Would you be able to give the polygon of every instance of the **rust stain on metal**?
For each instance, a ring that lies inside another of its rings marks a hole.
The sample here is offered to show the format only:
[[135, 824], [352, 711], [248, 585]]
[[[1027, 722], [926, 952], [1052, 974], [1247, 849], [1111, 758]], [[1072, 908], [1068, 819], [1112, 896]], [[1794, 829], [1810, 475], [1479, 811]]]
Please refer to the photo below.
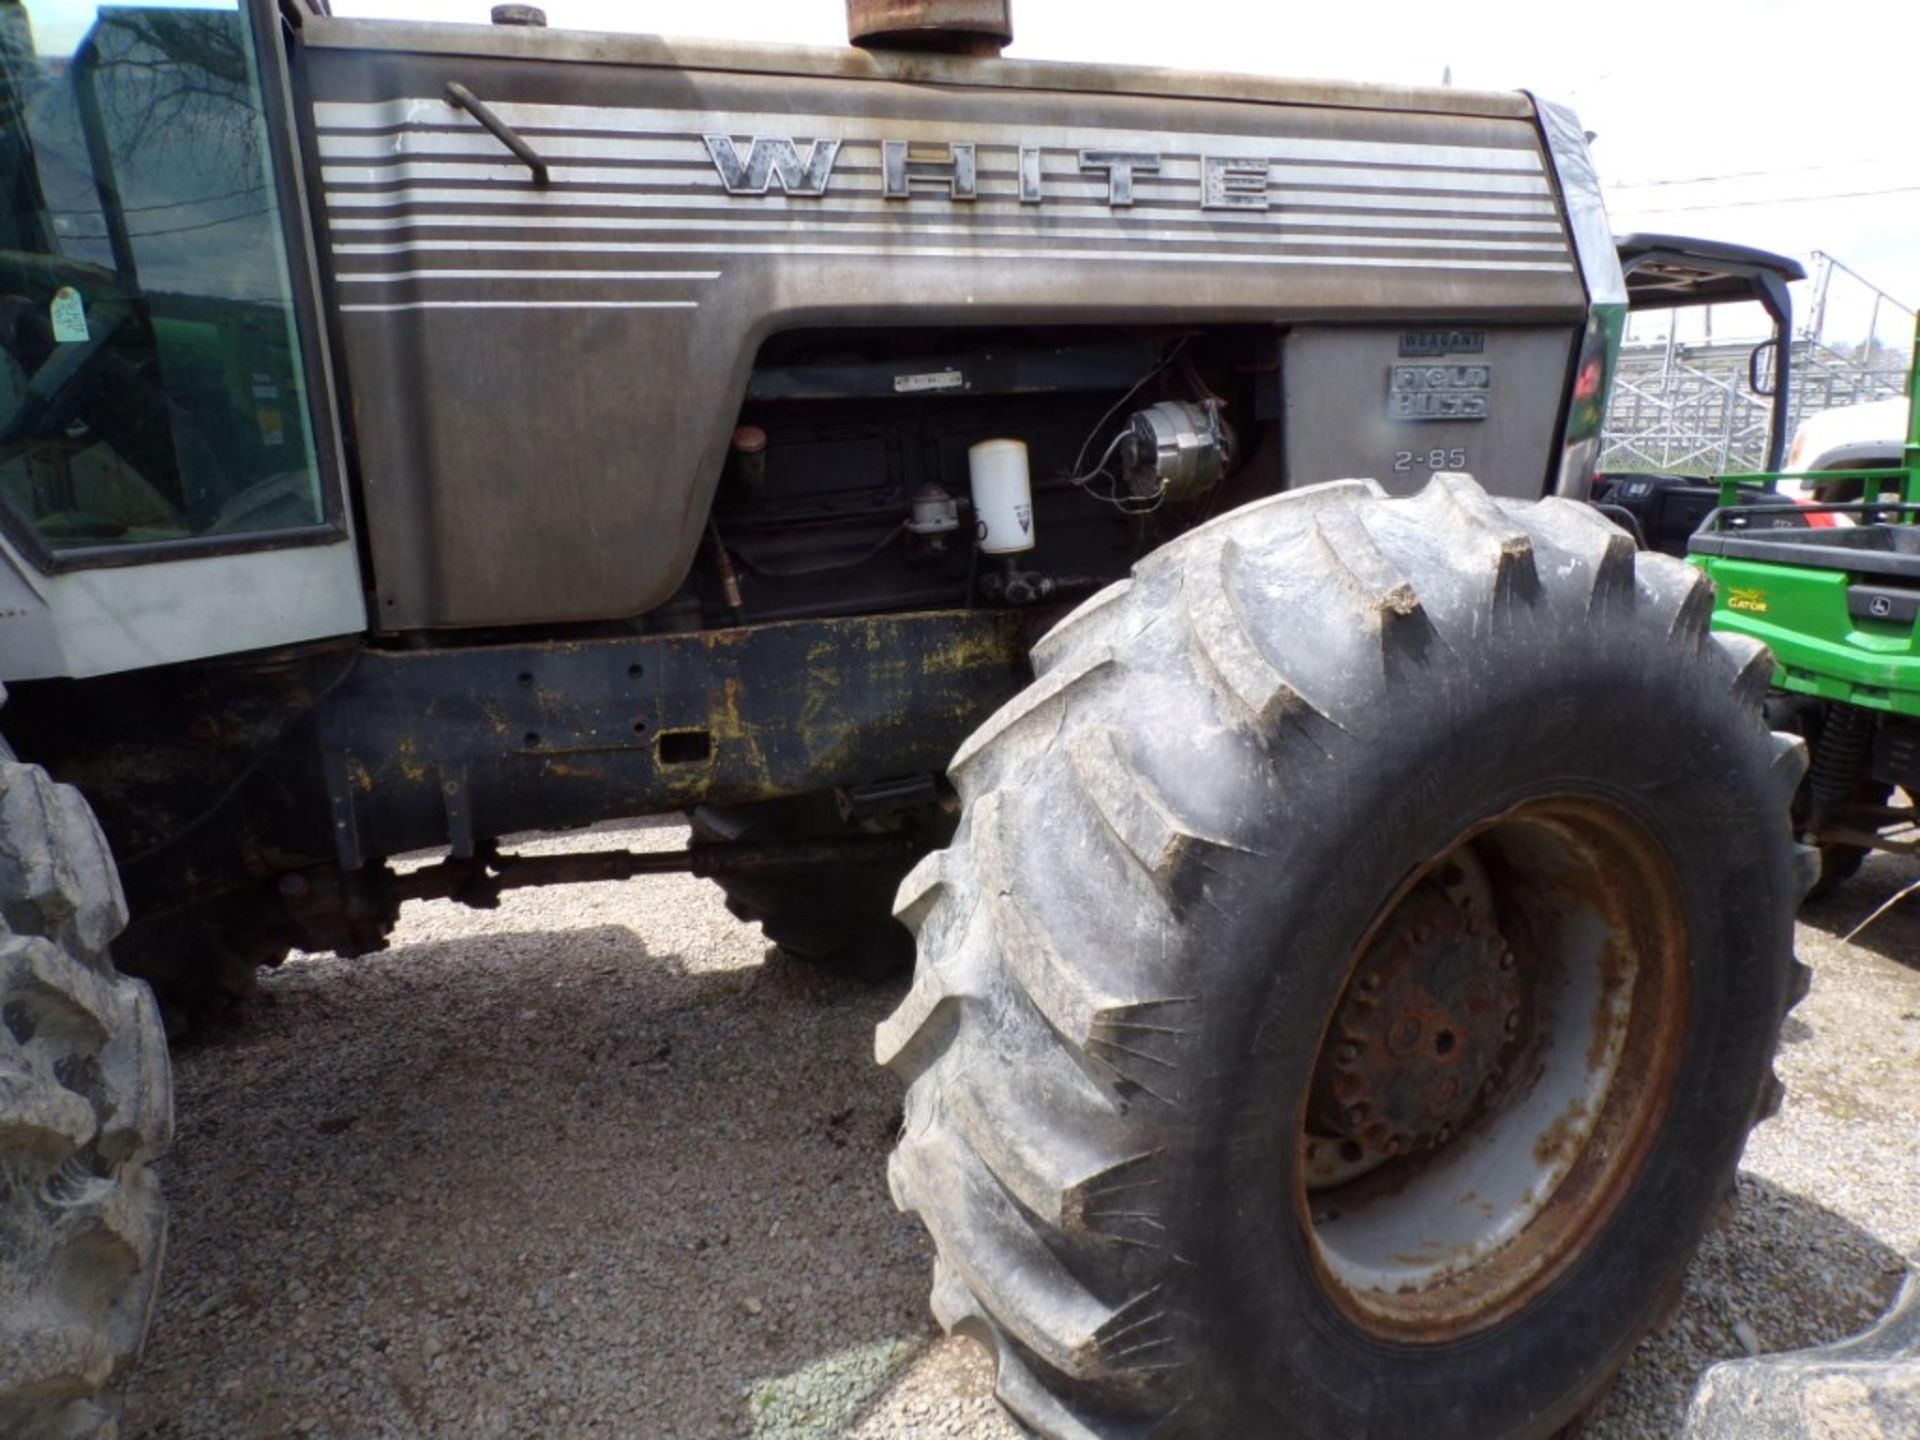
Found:
[[1579, 1100], [1540, 1137], [1534, 1152], [1542, 1164], [1565, 1164], [1566, 1170], [1530, 1228], [1556, 1238], [1556, 1263], [1542, 1262], [1540, 1273], [1550, 1279], [1610, 1220], [1652, 1144], [1660, 1119], [1671, 1101], [1689, 1010], [1688, 926], [1663, 858], [1634, 821], [1598, 801], [1565, 801], [1568, 830], [1589, 862], [1577, 880], [1563, 881], [1560, 898], [1571, 908], [1582, 908], [1604, 920], [1608, 933], [1598, 960], [1599, 982], [1585, 1062], [1591, 1075], [1607, 1069], [1614, 1076], [1594, 1114]]
[[1002, 625], [990, 630], [964, 631], [956, 634], [945, 644], [931, 648], [922, 659], [922, 669], [930, 675], [965, 675], [980, 669], [996, 667], [1011, 663], [1018, 652], [1012, 625]]
[[1377, 1155], [1394, 1156], [1441, 1148], [1477, 1114], [1506, 1065], [1525, 1002], [1521, 975], [1503, 938], [1491, 924], [1434, 893], [1418, 893], [1394, 912], [1401, 918], [1397, 930], [1369, 949], [1338, 1011], [1336, 1039], [1315, 1078], [1314, 1121], [1331, 1134], [1351, 1136]]
[[1589, 1127], [1582, 1123], [1588, 1118], [1588, 1107], [1584, 1100], [1576, 1098], [1566, 1111], [1555, 1118], [1536, 1140], [1532, 1152], [1535, 1162], [1544, 1168], [1557, 1168], [1575, 1157], [1586, 1140]]
[[602, 781], [609, 778], [606, 771], [602, 768], [578, 764], [556, 759], [549, 759], [544, 763], [547, 774], [560, 778]]
[[1630, 1010], [1630, 1003], [1623, 1006], [1623, 999], [1630, 1002], [1634, 967], [1633, 950], [1610, 936], [1600, 957], [1601, 989], [1595, 1003], [1592, 1019], [1592, 1037], [1585, 1060], [1588, 1073], [1597, 1072], [1609, 1064], [1615, 1053]]
[[412, 735], [403, 735], [396, 744], [394, 758], [402, 776], [410, 783], [418, 784], [426, 782], [429, 777], [427, 766], [417, 759], [417, 741]]

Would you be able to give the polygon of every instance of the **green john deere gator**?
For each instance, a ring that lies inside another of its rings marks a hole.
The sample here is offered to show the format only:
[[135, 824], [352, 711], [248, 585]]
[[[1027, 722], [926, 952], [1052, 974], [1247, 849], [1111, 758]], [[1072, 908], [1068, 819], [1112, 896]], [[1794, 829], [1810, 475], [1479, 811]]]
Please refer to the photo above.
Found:
[[[1722, 480], [1722, 504], [1690, 542], [1690, 553], [1716, 584], [1714, 629], [1759, 640], [1771, 649], [1777, 667], [1767, 716], [1775, 728], [1799, 733], [1808, 741], [1812, 764], [1795, 806], [1801, 838], [1819, 849], [1823, 869], [1812, 894], [1824, 894], [1855, 873], [1873, 849], [1920, 855], [1920, 806], [1920, 589], [1920, 333], [1917, 324], [1904, 454], [1899, 467], [1729, 475]], [[1755, 507], [1736, 503], [1743, 485], [1775, 491], [1782, 481], [1802, 481], [1835, 498], [1801, 508], [1807, 519], [1831, 514], [1835, 524], [1776, 529], [1756, 522]]]

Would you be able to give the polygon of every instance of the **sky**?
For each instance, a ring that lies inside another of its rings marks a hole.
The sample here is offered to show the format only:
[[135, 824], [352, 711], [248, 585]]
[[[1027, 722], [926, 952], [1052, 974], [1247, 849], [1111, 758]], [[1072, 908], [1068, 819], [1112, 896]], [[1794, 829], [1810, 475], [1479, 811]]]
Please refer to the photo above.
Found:
[[[1910, 77], [1920, 60], [1920, 0], [1830, 0], [1826, 5], [1763, 0], [1704, 5], [1634, 0], [1555, 6], [1541, 0], [1363, 1], [1339, 5], [1263, 0], [1181, 0], [1177, 6], [1128, 5], [1106, 0], [1015, 0], [1013, 57], [1140, 64], [1326, 78], [1527, 90], [1573, 106], [1590, 132], [1615, 232], [1659, 231], [1735, 241], [1807, 259], [1824, 250], [1909, 307], [1920, 304], [1920, 101]], [[846, 39], [843, 0], [703, 0], [545, 0], [552, 26], [840, 46]], [[486, 23], [490, 0], [333, 0], [336, 14]], [[1837, 287], [1831, 324], [1865, 329], [1864, 288]], [[1881, 336], [1905, 349], [1902, 321], [1882, 319]]]

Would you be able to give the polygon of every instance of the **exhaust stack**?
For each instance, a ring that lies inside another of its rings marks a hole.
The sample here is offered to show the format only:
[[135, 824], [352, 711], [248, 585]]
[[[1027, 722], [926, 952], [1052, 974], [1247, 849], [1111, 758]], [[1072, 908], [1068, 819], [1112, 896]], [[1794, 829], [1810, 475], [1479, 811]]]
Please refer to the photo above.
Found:
[[854, 45], [866, 48], [996, 57], [1012, 41], [1011, 0], [847, 0], [849, 38]]

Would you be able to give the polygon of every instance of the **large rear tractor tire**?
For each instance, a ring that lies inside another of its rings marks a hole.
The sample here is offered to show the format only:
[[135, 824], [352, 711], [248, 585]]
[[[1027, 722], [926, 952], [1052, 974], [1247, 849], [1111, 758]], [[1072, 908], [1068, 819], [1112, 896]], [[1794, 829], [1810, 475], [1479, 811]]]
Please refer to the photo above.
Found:
[[127, 920], [120, 885], [103, 836], [81, 794], [0, 749], [0, 1434], [12, 1440], [72, 1440], [114, 1432], [116, 1385], [141, 1351], [155, 1297], [165, 1234], [164, 1208], [150, 1163], [171, 1140], [171, 1095], [164, 1032], [149, 987], [115, 972], [107, 948]]
[[901, 886], [897, 912], [918, 934], [917, 976], [875, 1048], [909, 1083], [890, 1186], [936, 1241], [934, 1313], [994, 1352], [1001, 1401], [1046, 1437], [1273, 1437], [1278, 1440], [1542, 1440], [1587, 1407], [1676, 1296], [1688, 1261], [1728, 1191], [1749, 1127], [1779, 1103], [1771, 1062], [1782, 1017], [1806, 988], [1791, 937], [1811, 858], [1792, 841], [1787, 809], [1805, 761], [1799, 741], [1770, 733], [1759, 713], [1772, 665], [1761, 646], [1710, 634], [1708, 582], [1680, 561], [1645, 554], [1586, 506], [1495, 502], [1464, 476], [1442, 476], [1410, 500], [1347, 481], [1248, 505], [1176, 540], [1061, 622], [1035, 649], [1036, 683], [966, 742], [950, 767], [964, 806], [955, 843], [921, 862]]

